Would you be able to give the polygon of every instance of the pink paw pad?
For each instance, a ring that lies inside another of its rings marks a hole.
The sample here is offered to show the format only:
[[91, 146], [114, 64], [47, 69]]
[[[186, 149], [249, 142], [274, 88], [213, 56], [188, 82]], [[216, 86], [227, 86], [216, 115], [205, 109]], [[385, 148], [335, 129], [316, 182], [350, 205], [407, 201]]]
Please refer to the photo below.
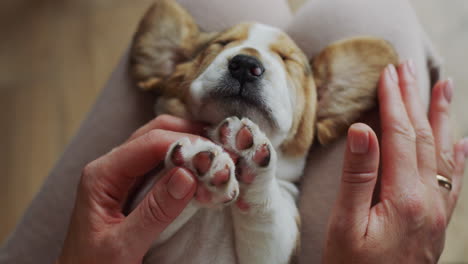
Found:
[[183, 156], [181, 152], [182, 145], [180, 143], [173, 148], [171, 155], [171, 159], [174, 165], [177, 166], [182, 166], [185, 162]]
[[251, 148], [253, 145], [254, 144], [253, 137], [251, 130], [246, 126], [245, 126], [241, 128], [237, 134], [236, 139], [236, 148], [239, 150], [245, 150]]
[[198, 175], [202, 176], [206, 174], [209, 170], [211, 166], [212, 162], [214, 158], [214, 154], [212, 152], [208, 151], [203, 151], [195, 155], [192, 161], [196, 171]]
[[271, 156], [271, 153], [268, 145], [266, 144], [264, 144], [257, 148], [257, 149], [253, 157], [253, 161], [258, 165], [261, 167], [267, 167], [269, 164]]
[[226, 166], [225, 168], [215, 173], [213, 178], [210, 183], [214, 186], [219, 187], [225, 184], [229, 181], [230, 177], [230, 171], [229, 167]]
[[246, 212], [250, 209], [250, 206], [241, 196], [238, 200], [237, 198], [236, 205], [241, 211]]

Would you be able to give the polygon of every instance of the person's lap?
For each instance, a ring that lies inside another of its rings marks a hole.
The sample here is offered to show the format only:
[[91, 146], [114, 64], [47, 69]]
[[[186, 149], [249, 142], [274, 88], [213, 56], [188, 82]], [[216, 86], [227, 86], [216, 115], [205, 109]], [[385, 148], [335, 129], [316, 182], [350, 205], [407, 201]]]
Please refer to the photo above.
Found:
[[[15, 231], [0, 252], [0, 263], [32, 263], [53, 262], [59, 251], [65, 235], [75, 195], [75, 189], [84, 165], [122, 143], [132, 132], [151, 118], [153, 97], [138, 91], [132, 84], [127, 74], [127, 57], [124, 57], [97, 101], [92, 111], [52, 172]], [[285, 28], [311, 58], [329, 43], [340, 39], [357, 35], [375, 35], [385, 38], [393, 44], [402, 57], [414, 59], [418, 68], [423, 99], [427, 103], [429, 86], [425, 45], [423, 36], [413, 12], [406, 1], [378, 1], [365, 0], [353, 1], [339, 0], [335, 1], [311, 0], [298, 13], [293, 20], [286, 1], [268, 1], [268, 7], [263, 0], [222, 1], [197, 1], [181, 0], [181, 4], [185, 6], [204, 30], [215, 31], [242, 21], [257, 21]], [[330, 208], [334, 200], [340, 173], [344, 148], [344, 139], [328, 147], [314, 147], [310, 154], [308, 166], [303, 183], [300, 204], [302, 219], [302, 260], [317, 262], [320, 257], [323, 239]]]

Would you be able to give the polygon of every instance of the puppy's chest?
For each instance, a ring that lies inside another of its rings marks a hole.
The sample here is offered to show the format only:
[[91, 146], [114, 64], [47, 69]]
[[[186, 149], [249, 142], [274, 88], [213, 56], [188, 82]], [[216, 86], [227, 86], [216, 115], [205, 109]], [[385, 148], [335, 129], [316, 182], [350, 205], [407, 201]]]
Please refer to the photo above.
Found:
[[163, 243], [152, 248], [147, 254], [144, 260], [144, 264], [163, 264], [198, 263], [203, 264], [218, 263], [233, 264], [237, 263], [237, 259], [235, 251], [233, 228], [231, 214], [228, 207], [223, 209], [202, 209], [195, 215], [172, 237]]

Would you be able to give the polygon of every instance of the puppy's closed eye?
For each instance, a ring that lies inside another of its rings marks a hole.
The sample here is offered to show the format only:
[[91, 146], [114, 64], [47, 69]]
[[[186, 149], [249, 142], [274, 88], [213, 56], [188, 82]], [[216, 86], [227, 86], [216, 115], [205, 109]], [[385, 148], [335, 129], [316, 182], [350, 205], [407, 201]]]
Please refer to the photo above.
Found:
[[299, 59], [293, 54], [289, 54], [285, 52], [279, 52], [278, 55], [284, 63], [291, 63], [289, 62], [297, 63], [301, 63], [303, 62]]
[[282, 53], [280, 53], [278, 54], [283, 61], [286, 61], [290, 59], [288, 56]]
[[275, 50], [276, 54], [280, 57], [283, 62], [292, 61], [294, 61], [294, 53], [288, 52], [288, 50]]
[[219, 39], [221, 40], [217, 40], [213, 43], [215, 44], [222, 45], [220, 46], [225, 46], [229, 44], [235, 40], [229, 39]]
[[285, 53], [276, 51], [274, 54], [276, 55], [276, 56], [283, 64], [290, 60], [290, 57]]

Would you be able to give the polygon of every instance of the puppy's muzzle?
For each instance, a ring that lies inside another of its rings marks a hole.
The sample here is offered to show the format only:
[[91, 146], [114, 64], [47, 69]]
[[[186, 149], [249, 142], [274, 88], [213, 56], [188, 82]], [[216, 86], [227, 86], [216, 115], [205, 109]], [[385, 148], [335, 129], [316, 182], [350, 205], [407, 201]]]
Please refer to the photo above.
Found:
[[246, 83], [258, 81], [262, 76], [265, 70], [261, 62], [256, 58], [252, 56], [246, 55], [237, 55], [230, 60], [228, 65], [229, 71], [231, 75], [234, 79], [238, 80], [241, 86]]

